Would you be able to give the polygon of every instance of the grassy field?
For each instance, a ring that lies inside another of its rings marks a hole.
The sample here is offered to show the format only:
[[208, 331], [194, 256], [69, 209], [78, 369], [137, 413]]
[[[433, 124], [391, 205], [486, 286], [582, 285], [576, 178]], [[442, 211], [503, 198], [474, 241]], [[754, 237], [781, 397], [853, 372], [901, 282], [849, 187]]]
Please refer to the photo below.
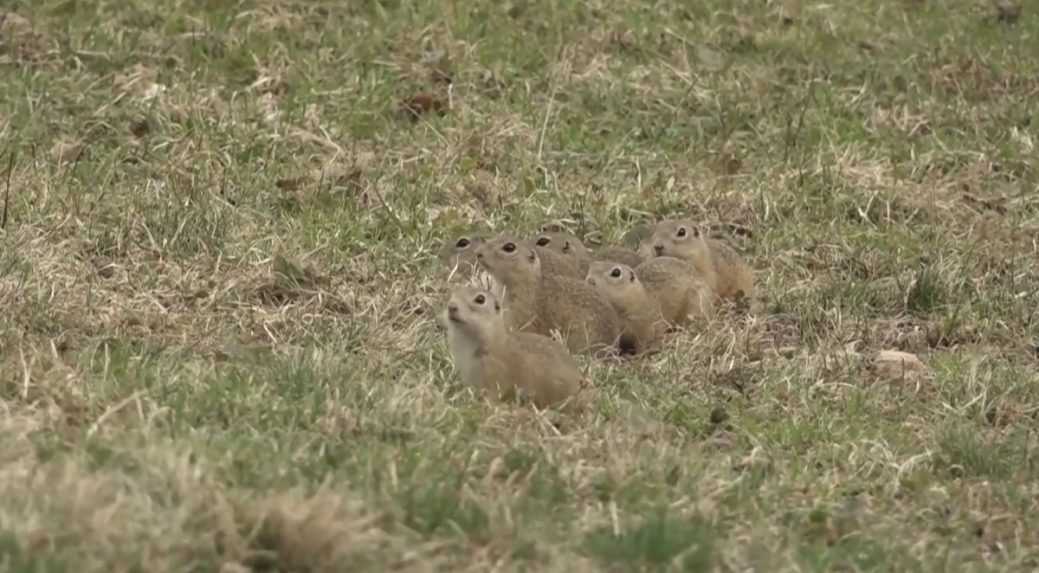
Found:
[[[1039, 567], [1039, 123], [1039, 11], [1027, 1], [1020, 12], [980, 0], [865, 0], [861, 2], [520, 0], [426, 1], [8, 0], [0, 18], [0, 571], [705, 571], [1032, 571]], [[616, 243], [634, 224], [681, 213], [726, 231], [756, 270], [762, 305], [754, 315], [730, 314], [704, 330], [678, 333], [658, 355], [626, 363], [579, 359], [602, 392], [592, 413], [575, 419], [483, 403], [461, 388], [434, 318], [447, 292], [436, 253], [443, 241], [476, 223], [528, 233], [546, 221], [560, 221], [591, 242]], [[894, 375], [873, 359], [882, 349], [915, 353], [924, 368]]]

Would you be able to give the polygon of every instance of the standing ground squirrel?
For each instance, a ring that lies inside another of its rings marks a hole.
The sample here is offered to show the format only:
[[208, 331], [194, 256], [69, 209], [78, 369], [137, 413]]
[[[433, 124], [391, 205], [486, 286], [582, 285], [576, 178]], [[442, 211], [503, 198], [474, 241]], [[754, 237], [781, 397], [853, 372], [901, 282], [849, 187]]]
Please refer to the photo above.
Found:
[[663, 220], [655, 226], [650, 237], [642, 243], [639, 251], [642, 256], [647, 258], [664, 256], [677, 258], [692, 263], [719, 297], [735, 299], [752, 297], [754, 279], [752, 270], [732, 247], [719, 240], [707, 238], [693, 222], [686, 220]]
[[609, 246], [593, 251], [589, 250], [577, 237], [567, 232], [543, 230], [534, 240], [537, 246], [573, 257], [577, 260], [581, 272], [586, 273], [591, 262], [596, 261], [607, 261], [624, 263], [630, 266], [636, 266], [643, 261], [643, 257], [636, 252], [626, 248], [617, 246]]
[[536, 248], [527, 246], [505, 237], [488, 241], [477, 250], [478, 261], [505, 289], [506, 322], [514, 329], [549, 335], [553, 329], [559, 329], [572, 352], [593, 352], [609, 348], [616, 348], [620, 340], [620, 320], [610, 303], [592, 287], [583, 281], [544, 272], [541, 255]]
[[447, 326], [447, 340], [454, 364], [465, 384], [499, 400], [510, 401], [520, 397], [528, 398], [539, 408], [561, 406], [565, 409], [577, 404], [576, 397], [586, 382], [574, 359], [563, 346], [542, 335], [525, 332], [510, 332], [506, 327], [499, 299], [489, 291], [463, 286], [453, 290], [442, 320]]
[[598, 290], [613, 305], [623, 324], [624, 333], [632, 338], [636, 353], [643, 353], [655, 347], [667, 332], [668, 324], [661, 312], [661, 306], [651, 295], [629, 266], [617, 263], [598, 261], [590, 264], [586, 281]]

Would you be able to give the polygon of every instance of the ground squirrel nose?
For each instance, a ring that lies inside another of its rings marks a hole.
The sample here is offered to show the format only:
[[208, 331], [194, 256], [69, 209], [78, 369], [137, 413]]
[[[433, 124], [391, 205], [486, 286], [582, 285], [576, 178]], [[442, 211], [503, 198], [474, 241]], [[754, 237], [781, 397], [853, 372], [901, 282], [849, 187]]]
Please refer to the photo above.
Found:
[[663, 245], [657, 244], [659, 245], [654, 245], [653, 249], [657, 255], [661, 255], [663, 253], [664, 247]]

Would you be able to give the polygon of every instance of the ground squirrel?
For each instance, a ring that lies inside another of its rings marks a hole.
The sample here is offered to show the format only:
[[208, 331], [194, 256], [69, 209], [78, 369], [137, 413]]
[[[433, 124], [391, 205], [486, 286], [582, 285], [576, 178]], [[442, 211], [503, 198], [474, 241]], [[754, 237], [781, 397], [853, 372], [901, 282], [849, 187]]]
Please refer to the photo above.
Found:
[[714, 314], [714, 293], [691, 265], [673, 257], [656, 257], [645, 262], [634, 269], [621, 263], [593, 262], [586, 279], [608, 298], [624, 321], [626, 327], [641, 343], [639, 350], [652, 345], [664, 334], [669, 326], [685, 325], [691, 320], [709, 320]]
[[622, 321], [624, 332], [633, 342], [635, 352], [642, 353], [655, 347], [667, 332], [668, 324], [661, 312], [661, 307], [648, 291], [630, 267], [624, 264], [601, 261], [590, 263], [586, 281], [598, 290], [614, 307]]
[[501, 237], [484, 243], [477, 251], [478, 261], [505, 289], [506, 322], [514, 329], [549, 335], [553, 329], [559, 329], [572, 352], [591, 352], [618, 347], [623, 351], [628, 351], [628, 340], [620, 340], [620, 320], [611, 304], [590, 285], [581, 280], [544, 272], [541, 254], [537, 248], [518, 242], [507, 237]]
[[589, 250], [575, 235], [562, 231], [554, 231], [544, 230], [533, 240], [537, 246], [573, 257], [578, 263], [578, 267], [581, 272], [586, 274], [590, 263], [594, 261], [607, 261], [624, 263], [630, 266], [636, 266], [643, 261], [643, 257], [636, 252], [623, 247], [613, 246], [604, 247], [595, 251]]
[[749, 299], [753, 294], [753, 272], [734, 249], [722, 241], [709, 238], [692, 222], [687, 220], [666, 220], [658, 223], [654, 228], [651, 236], [642, 243], [639, 251], [642, 256], [648, 259], [652, 257], [674, 257], [691, 263], [700, 273], [707, 284], [722, 298], [738, 299], [742, 297]]
[[507, 329], [500, 300], [491, 292], [466, 286], [453, 289], [442, 319], [447, 328], [447, 340], [454, 364], [465, 384], [499, 400], [510, 401], [524, 396], [539, 408], [576, 405], [576, 396], [587, 383], [573, 358], [564, 347], [547, 337], [529, 332], [511, 332]]

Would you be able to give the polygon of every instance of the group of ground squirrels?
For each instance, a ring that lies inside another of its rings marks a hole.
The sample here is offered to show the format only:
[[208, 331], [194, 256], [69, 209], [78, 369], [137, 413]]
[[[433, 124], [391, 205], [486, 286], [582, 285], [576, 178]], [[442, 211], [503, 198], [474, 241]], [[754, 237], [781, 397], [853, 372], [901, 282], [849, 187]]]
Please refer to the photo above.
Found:
[[[638, 249], [612, 246], [591, 251], [577, 237], [549, 224], [530, 240], [505, 232], [496, 236], [466, 235], [450, 239], [438, 254], [452, 276], [490, 276], [493, 287], [455, 286], [439, 321], [446, 328], [448, 347], [463, 383], [503, 402], [522, 398], [541, 408], [582, 409], [589, 383], [571, 353], [584, 353], [598, 356], [639, 355], [657, 349], [667, 333], [681, 327], [704, 325], [714, 319], [716, 305], [722, 301], [749, 302], [754, 294], [754, 272], [731, 246], [711, 236], [693, 220], [667, 219], [633, 233]], [[565, 345], [552, 338], [558, 335]]]

